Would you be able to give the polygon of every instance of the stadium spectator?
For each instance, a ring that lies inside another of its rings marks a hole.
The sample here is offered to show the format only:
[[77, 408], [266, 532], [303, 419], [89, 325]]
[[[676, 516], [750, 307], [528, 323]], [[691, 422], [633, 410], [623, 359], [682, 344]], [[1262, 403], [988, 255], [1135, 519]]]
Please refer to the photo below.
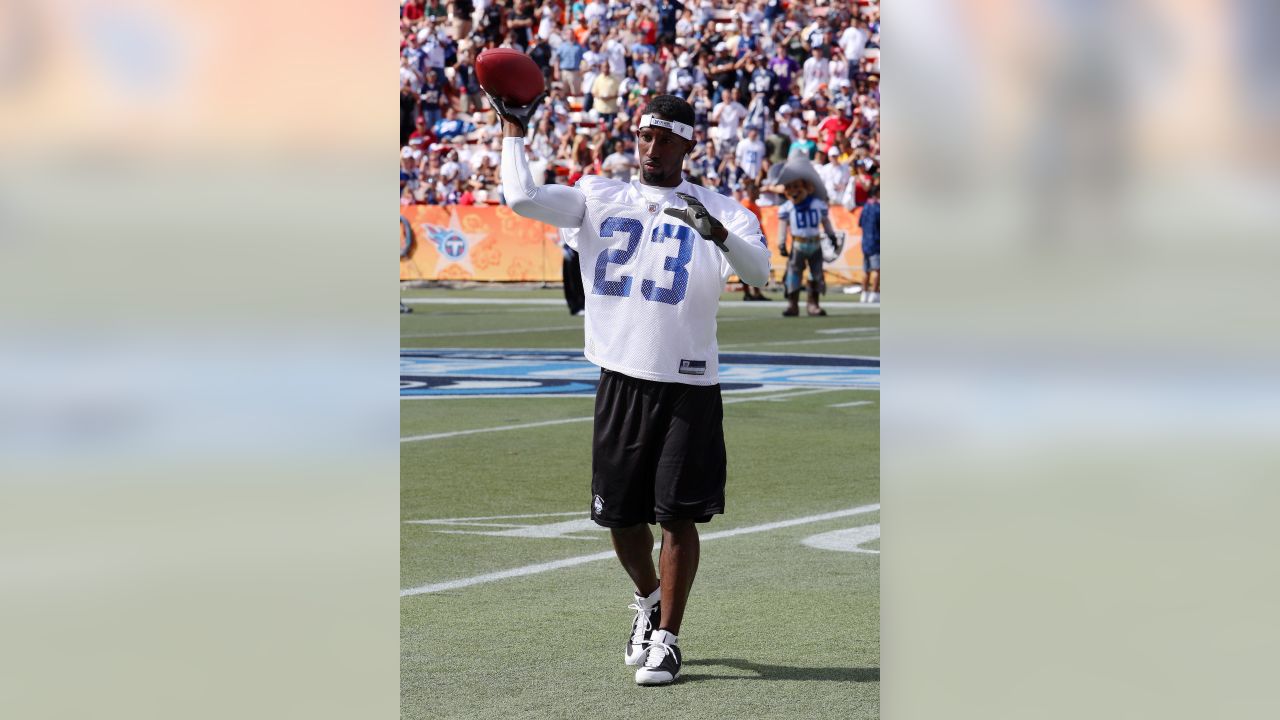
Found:
[[863, 266], [865, 277], [864, 288], [861, 298], [862, 302], [880, 302], [880, 212], [878, 187], [873, 186], [869, 192], [867, 202], [863, 207], [859, 219], [859, 224], [862, 231], [862, 250], [864, 261]]
[[573, 31], [567, 28], [563, 31], [561, 44], [555, 49], [556, 65], [556, 73], [555, 78], [563, 85], [566, 92], [571, 95], [577, 95], [580, 91], [580, 72], [584, 49], [579, 43]]
[[766, 150], [765, 145], [759, 138], [760, 131], [758, 126], [752, 125], [746, 129], [747, 136], [736, 148], [736, 161], [743, 171], [746, 177], [754, 179], [760, 177], [765, 159]]
[[592, 90], [594, 109], [606, 125], [611, 125], [618, 114], [618, 103], [620, 87], [620, 80], [612, 74], [607, 62], [602, 62], [599, 66], [599, 72], [593, 81]]
[[413, 89], [410, 82], [406, 80], [401, 83], [400, 102], [400, 143], [403, 147], [408, 141], [409, 135], [413, 132], [415, 120], [419, 118], [417, 111], [418, 95]]
[[433, 134], [440, 140], [450, 140], [457, 137], [468, 135], [476, 130], [476, 126], [472, 123], [455, 117], [456, 113], [452, 107], [448, 105], [444, 112], [444, 117], [437, 121], [432, 127]]

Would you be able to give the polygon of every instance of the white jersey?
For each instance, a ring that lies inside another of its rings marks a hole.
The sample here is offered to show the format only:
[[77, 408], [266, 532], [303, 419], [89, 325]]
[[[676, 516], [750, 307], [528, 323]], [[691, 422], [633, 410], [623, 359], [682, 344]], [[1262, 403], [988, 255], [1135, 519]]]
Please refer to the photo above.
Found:
[[778, 217], [780, 222], [789, 223], [789, 229], [792, 237], [798, 240], [812, 242], [818, 239], [828, 212], [828, 205], [815, 195], [811, 194], [798, 204], [788, 201], [780, 207]]
[[561, 232], [566, 244], [580, 252], [582, 280], [586, 294], [585, 357], [599, 366], [639, 379], [697, 385], [718, 384], [718, 350], [715, 318], [724, 284], [732, 270], [724, 254], [685, 224], [663, 212], [667, 207], [683, 208], [686, 204], [675, 195], [676, 190], [697, 197], [729, 231], [749, 242], [766, 246], [757, 217], [732, 199], [686, 181], [676, 188], [662, 188], [588, 175], [583, 177], [576, 186], [586, 196], [586, 214], [579, 228]]

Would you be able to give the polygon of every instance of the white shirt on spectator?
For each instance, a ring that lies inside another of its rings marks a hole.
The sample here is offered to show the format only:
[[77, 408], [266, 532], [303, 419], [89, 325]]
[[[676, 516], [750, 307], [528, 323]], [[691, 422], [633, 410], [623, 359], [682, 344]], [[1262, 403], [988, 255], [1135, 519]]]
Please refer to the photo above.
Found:
[[834, 58], [829, 61], [829, 71], [830, 79], [829, 90], [834, 93], [841, 88], [847, 88], [851, 87], [851, 82], [849, 78], [848, 65], [847, 59], [839, 58]]
[[758, 137], [756, 140], [744, 139], [738, 143], [735, 155], [738, 164], [743, 170], [747, 177], [755, 179], [760, 177], [762, 165], [766, 150], [764, 143]]
[[423, 77], [411, 68], [402, 66], [400, 69], [400, 77], [401, 87], [407, 81], [415, 94], [420, 93], [423, 83]]
[[839, 43], [847, 59], [855, 62], [861, 58], [868, 38], [867, 32], [855, 26], [849, 26], [842, 34], [840, 38]]
[[842, 198], [851, 173], [848, 166], [838, 162], [833, 161], [817, 166], [816, 170], [827, 189], [828, 195], [835, 202]]
[[604, 159], [602, 166], [602, 170], [614, 179], [629, 183], [631, 179], [633, 168], [636, 168], [636, 161], [632, 156], [619, 150], [614, 152]]
[[430, 35], [423, 41], [422, 48], [425, 54], [425, 65], [429, 68], [435, 68], [443, 71], [445, 67], [445, 53], [443, 45], [440, 39], [440, 33], [445, 32], [441, 30], [434, 35]]
[[801, 97], [806, 100], [817, 94], [819, 87], [829, 82], [830, 74], [829, 61], [824, 58], [810, 57], [803, 63], [803, 88]]
[[658, 81], [661, 76], [661, 72], [657, 66], [649, 62], [643, 62], [636, 67], [636, 77], [647, 87], [651, 90], [655, 90], [659, 87]]
[[611, 38], [604, 43], [603, 47], [604, 53], [607, 57], [610, 66], [610, 70], [612, 74], [620, 78], [625, 77], [626, 73], [626, 49], [623, 43], [616, 38]]
[[594, 19], [598, 19], [603, 18], [606, 13], [606, 6], [599, 0], [593, 0], [585, 7], [584, 14], [589, 23]]
[[713, 108], [712, 120], [719, 124], [722, 139], [737, 138], [740, 126], [747, 114], [747, 108], [735, 100], [722, 101]]
[[693, 84], [694, 76], [690, 68], [673, 67], [668, 76], [665, 91], [670, 94], [680, 91], [687, 95]]

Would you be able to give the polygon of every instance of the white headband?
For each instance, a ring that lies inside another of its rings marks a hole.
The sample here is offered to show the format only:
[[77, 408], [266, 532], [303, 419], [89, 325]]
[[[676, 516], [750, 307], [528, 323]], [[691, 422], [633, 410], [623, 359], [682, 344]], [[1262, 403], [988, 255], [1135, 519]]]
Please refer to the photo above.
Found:
[[689, 125], [676, 121], [670, 121], [656, 117], [651, 114], [644, 114], [639, 123], [638, 128], [642, 128], [653, 126], [665, 128], [677, 135], [686, 139], [692, 140], [693, 136], [693, 128]]

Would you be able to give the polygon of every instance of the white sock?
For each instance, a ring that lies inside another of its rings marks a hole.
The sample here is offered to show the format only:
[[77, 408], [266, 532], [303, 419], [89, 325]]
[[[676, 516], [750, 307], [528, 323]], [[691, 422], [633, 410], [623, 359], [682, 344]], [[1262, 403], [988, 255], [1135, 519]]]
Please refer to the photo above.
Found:
[[641, 597], [645, 605], [645, 606], [651, 608], [661, 600], [661, 587], [659, 586], [647, 597], [643, 597], [636, 593], [635, 592], [636, 597]]
[[881, 293], [877, 292], [870, 293], [869, 302], [880, 302], [880, 294]]
[[870, 295], [869, 291], [864, 290], [861, 294], [860, 299], [861, 302], [867, 302]]

